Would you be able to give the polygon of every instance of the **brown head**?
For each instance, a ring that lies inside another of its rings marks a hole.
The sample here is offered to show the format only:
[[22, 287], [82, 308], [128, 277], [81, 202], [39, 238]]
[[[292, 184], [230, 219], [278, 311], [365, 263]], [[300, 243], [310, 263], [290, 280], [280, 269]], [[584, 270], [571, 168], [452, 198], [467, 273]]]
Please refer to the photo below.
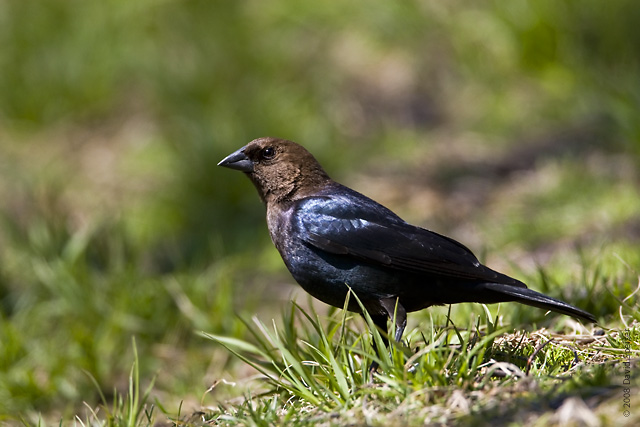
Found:
[[218, 165], [245, 172], [254, 184], [261, 198], [265, 203], [282, 202], [306, 196], [311, 194], [331, 180], [312, 154], [295, 142], [271, 137], [263, 137], [252, 141], [248, 144], [223, 159]]

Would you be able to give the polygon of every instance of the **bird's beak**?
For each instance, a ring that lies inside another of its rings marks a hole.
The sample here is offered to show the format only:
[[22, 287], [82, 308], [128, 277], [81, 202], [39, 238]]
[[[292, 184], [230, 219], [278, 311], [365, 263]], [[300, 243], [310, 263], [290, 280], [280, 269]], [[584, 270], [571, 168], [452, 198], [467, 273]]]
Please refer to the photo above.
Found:
[[221, 166], [249, 173], [253, 171], [253, 162], [246, 156], [244, 152], [245, 146], [234, 152], [226, 157], [218, 163], [218, 166]]

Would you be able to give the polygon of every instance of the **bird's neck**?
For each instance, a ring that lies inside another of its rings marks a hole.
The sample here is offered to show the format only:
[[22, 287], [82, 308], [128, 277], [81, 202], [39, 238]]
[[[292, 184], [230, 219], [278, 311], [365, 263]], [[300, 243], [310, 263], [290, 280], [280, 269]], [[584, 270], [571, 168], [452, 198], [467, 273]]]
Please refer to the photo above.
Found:
[[299, 169], [294, 172], [290, 171], [277, 177], [277, 179], [271, 179], [267, 182], [258, 182], [252, 179], [256, 187], [263, 202], [268, 205], [274, 203], [281, 204], [290, 202], [316, 194], [328, 185], [331, 185], [334, 181], [320, 168], [312, 170]]

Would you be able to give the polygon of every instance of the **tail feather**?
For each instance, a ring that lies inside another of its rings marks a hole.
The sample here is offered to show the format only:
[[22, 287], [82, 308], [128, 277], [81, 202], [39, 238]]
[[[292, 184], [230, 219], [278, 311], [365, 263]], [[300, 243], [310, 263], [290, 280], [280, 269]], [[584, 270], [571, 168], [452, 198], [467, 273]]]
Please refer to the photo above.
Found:
[[491, 290], [510, 297], [512, 301], [516, 301], [528, 305], [549, 310], [585, 320], [590, 322], [597, 323], [596, 319], [592, 314], [588, 312], [573, 306], [567, 303], [553, 298], [527, 288], [516, 287], [509, 285], [494, 283], [487, 283], [483, 285], [486, 289]]

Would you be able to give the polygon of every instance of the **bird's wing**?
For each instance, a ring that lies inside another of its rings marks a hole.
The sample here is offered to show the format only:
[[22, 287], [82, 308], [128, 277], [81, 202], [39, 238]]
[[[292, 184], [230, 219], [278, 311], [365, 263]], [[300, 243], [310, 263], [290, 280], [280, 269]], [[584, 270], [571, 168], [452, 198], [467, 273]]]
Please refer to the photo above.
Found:
[[447, 237], [406, 223], [386, 208], [368, 199], [363, 201], [351, 198], [316, 197], [308, 199], [299, 205], [295, 215], [296, 221], [303, 232], [301, 234], [306, 243], [330, 253], [354, 257], [389, 268], [429, 275], [437, 275], [469, 280], [502, 283], [525, 287], [521, 282], [483, 266], [467, 247]]

